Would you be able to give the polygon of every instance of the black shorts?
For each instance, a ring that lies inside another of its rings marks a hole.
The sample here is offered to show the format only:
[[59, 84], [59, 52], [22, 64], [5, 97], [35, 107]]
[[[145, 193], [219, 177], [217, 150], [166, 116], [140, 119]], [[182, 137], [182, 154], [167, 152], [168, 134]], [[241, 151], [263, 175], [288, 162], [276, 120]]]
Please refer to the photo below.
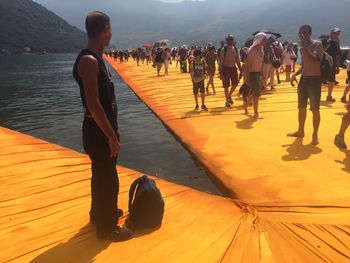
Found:
[[250, 72], [250, 80], [251, 84], [250, 87], [250, 91], [253, 96], [253, 97], [257, 98], [261, 96], [262, 77], [260, 72]]
[[319, 110], [320, 106], [321, 94], [322, 79], [319, 77], [301, 77], [298, 87], [298, 108], [307, 108], [307, 103], [309, 99], [310, 103], [310, 111]]
[[205, 89], [204, 80], [201, 81], [196, 83], [194, 81], [193, 86], [193, 93], [194, 95], [198, 95], [198, 90], [201, 94], [205, 93]]

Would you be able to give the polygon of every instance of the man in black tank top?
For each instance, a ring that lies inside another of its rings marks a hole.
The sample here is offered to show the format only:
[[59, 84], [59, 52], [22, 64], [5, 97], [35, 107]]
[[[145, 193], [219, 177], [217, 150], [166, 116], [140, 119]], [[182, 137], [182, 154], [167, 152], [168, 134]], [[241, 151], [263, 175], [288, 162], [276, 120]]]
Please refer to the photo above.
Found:
[[90, 222], [96, 224], [97, 237], [113, 241], [122, 241], [131, 238], [132, 234], [130, 229], [117, 227], [118, 217], [123, 214], [122, 210], [117, 209], [117, 204], [119, 189], [119, 182], [116, 167], [117, 157], [120, 150], [119, 132], [117, 122], [117, 108], [114, 91], [114, 87], [111, 81], [110, 75], [102, 57], [104, 48], [108, 46], [112, 36], [109, 17], [105, 13], [95, 11], [89, 14], [86, 19], [86, 28], [88, 35], [88, 47], [80, 52], [76, 60], [73, 71], [73, 75], [79, 85], [84, 110], [83, 133], [83, 142], [85, 151], [89, 156], [92, 162], [91, 195], [92, 197], [90, 215]]

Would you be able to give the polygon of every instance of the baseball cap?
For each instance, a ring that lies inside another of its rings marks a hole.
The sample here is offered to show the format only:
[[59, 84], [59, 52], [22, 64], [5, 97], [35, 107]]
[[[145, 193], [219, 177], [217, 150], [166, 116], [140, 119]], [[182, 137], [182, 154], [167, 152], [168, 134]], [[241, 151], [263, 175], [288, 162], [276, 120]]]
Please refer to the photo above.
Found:
[[331, 32], [332, 33], [340, 33], [341, 31], [341, 29], [336, 27], [332, 29]]

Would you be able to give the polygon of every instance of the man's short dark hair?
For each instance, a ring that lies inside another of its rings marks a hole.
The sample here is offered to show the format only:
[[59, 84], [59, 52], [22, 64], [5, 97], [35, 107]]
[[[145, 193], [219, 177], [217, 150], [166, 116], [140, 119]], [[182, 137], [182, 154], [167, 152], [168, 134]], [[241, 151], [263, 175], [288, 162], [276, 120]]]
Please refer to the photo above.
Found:
[[104, 13], [98, 11], [94, 11], [94, 12], [89, 13], [86, 18], [85, 25], [87, 33], [89, 38], [93, 38], [97, 37], [104, 31], [106, 26], [110, 26], [110, 17]]
[[193, 56], [195, 57], [203, 55], [202, 54], [201, 50], [197, 49], [193, 52]]
[[304, 25], [299, 28], [301, 29], [306, 29], [311, 35], [312, 31], [312, 27], [309, 25]]

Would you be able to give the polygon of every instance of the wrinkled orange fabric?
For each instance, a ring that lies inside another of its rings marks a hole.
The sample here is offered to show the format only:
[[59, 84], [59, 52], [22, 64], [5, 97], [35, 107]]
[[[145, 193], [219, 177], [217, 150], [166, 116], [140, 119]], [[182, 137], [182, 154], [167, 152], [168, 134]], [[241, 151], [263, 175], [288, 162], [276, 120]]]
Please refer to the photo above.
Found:
[[[217, 96], [207, 96], [208, 112], [193, 112], [192, 88], [188, 75], [179, 73], [174, 64], [170, 69], [170, 76], [155, 78], [156, 72], [150, 67], [142, 66], [136, 67], [133, 63], [117, 64], [111, 63], [135, 91], [207, 168], [221, 187], [232, 199], [215, 196], [157, 179], [157, 183], [165, 199], [166, 207], [163, 223], [160, 229], [150, 233], [138, 233], [134, 239], [120, 243], [110, 243], [96, 239], [94, 227], [89, 224], [88, 214], [90, 203], [90, 164], [88, 156], [0, 127], [0, 237], [0, 262], [263, 262], [349, 262], [350, 231], [349, 218], [349, 152], [338, 150], [333, 144], [333, 138], [339, 127], [344, 107], [338, 102], [331, 104], [322, 102], [321, 113], [320, 145], [315, 147], [308, 145], [311, 139], [311, 116], [307, 120], [305, 140], [296, 140], [285, 136], [287, 132], [294, 131], [297, 125], [296, 106], [296, 89], [285, 84], [277, 87], [277, 93], [262, 96], [260, 107], [264, 120], [255, 121], [243, 115], [239, 99], [231, 110], [224, 109], [223, 91], [217, 78]], [[120, 179], [119, 206], [126, 211], [129, 185], [140, 173], [123, 167], [118, 167]], [[335, 97], [339, 99], [344, 85], [344, 71], [338, 78], [342, 84], [335, 89]]]
[[[298, 123], [297, 116], [297, 89], [286, 82], [276, 86], [277, 92], [269, 92], [261, 97], [259, 106], [260, 112], [264, 119], [256, 121], [251, 115], [243, 115], [242, 98], [236, 99], [234, 106], [229, 109], [224, 107], [224, 93], [219, 79], [215, 77], [217, 95], [206, 96], [206, 104], [210, 111], [194, 111], [194, 102], [191, 83], [189, 75], [180, 73], [180, 69], [172, 65], [167, 76], [157, 77], [155, 69], [145, 65], [136, 66], [135, 62], [119, 63], [107, 58], [112, 66], [134, 91], [152, 110], [190, 151], [196, 156], [211, 173], [213, 177], [230, 197], [248, 205], [256, 217], [255, 224], [239, 230], [245, 235], [235, 237], [226, 255], [230, 259], [234, 258], [238, 262], [264, 262], [266, 258], [279, 262], [350, 262], [350, 190], [350, 150], [339, 150], [333, 143], [334, 137], [338, 132], [342, 116], [346, 110], [339, 100], [345, 87], [346, 71], [342, 70], [338, 78], [340, 85], [335, 87], [333, 95], [338, 101], [334, 103], [325, 102], [327, 87], [323, 87], [321, 107], [321, 124], [319, 132], [320, 145], [315, 146], [311, 145], [312, 125], [312, 115], [309, 110], [305, 128], [306, 134], [304, 139], [287, 138], [286, 133], [296, 131]], [[265, 234], [256, 236], [260, 243], [258, 251], [253, 241], [242, 241], [258, 229]], [[242, 261], [238, 255], [234, 255], [237, 250], [245, 252], [247, 257], [256, 254], [257, 261]], [[345, 139], [350, 145], [350, 139], [348, 134]], [[281, 81], [286, 77], [281, 73]]]
[[[204, 193], [155, 178], [165, 200], [165, 212], [161, 228], [150, 233], [137, 233], [133, 239], [119, 243], [111, 243], [96, 239], [94, 227], [89, 224], [90, 192], [90, 160], [86, 155], [16, 132], [0, 127], [0, 187], [0, 262], [41, 262], [45, 263], [62, 262], [193, 262], [219, 262], [227, 257], [232, 249], [231, 243], [241, 228], [250, 228], [255, 217], [249, 213], [245, 212], [239, 204], [229, 199]], [[141, 173], [122, 167], [118, 167], [120, 182], [119, 206], [126, 211], [127, 207], [129, 186]], [[253, 242], [258, 252], [260, 231], [241, 233], [244, 242]], [[125, 215], [120, 222], [122, 225]], [[241, 256], [246, 257], [242, 251]], [[258, 256], [254, 251], [254, 257]]]

